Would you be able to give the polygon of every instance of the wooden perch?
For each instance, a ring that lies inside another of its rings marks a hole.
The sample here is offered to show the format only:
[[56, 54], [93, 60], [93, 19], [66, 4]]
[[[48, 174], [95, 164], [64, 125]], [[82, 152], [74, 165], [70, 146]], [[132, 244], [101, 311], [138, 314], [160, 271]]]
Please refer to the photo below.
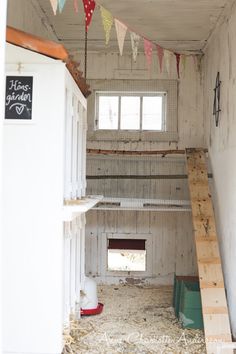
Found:
[[[165, 157], [167, 155], [183, 155], [185, 154], [185, 150], [177, 150], [179, 149], [171, 150], [162, 150], [138, 151], [118, 150], [112, 150], [94, 149], [87, 149], [87, 154], [96, 155], [130, 155], [134, 156], [151, 155], [151, 156], [156, 155], [160, 155], [163, 157]], [[204, 148], [204, 152], [208, 152], [208, 150]]]

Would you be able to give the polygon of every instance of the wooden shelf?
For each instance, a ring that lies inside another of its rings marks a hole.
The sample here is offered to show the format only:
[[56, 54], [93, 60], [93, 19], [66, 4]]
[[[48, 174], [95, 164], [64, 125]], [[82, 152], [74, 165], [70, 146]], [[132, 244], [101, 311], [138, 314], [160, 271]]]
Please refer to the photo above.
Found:
[[74, 218], [80, 213], [84, 213], [91, 209], [92, 208], [103, 199], [103, 196], [99, 195], [95, 195], [93, 196], [87, 196], [81, 199], [70, 200], [66, 200], [64, 203], [63, 210], [63, 221], [70, 221]]
[[183, 211], [191, 212], [190, 202], [185, 200], [175, 200], [153, 199], [118, 198], [110, 197], [104, 197], [101, 202], [100, 202], [93, 207], [93, 209], [102, 210], [110, 210], [117, 211], [122, 210], [147, 211], [161, 211], [159, 212], [174, 211], [178, 212]]

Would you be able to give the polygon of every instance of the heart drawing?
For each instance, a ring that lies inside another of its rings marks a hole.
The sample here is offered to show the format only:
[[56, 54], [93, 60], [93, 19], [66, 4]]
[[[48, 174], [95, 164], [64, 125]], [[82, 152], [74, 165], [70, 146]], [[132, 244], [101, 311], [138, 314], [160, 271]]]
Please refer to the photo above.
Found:
[[24, 105], [20, 105], [22, 106], [16, 106], [16, 110], [17, 114], [21, 115], [24, 110]]

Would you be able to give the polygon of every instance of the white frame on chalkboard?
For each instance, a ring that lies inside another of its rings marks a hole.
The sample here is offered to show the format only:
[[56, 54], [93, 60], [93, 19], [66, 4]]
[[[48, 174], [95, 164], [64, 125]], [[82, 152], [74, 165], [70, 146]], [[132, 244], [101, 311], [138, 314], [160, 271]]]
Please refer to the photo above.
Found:
[[[35, 124], [36, 122], [36, 117], [35, 110], [36, 104], [35, 106], [36, 101], [37, 91], [37, 76], [38, 74], [34, 72], [28, 72], [26, 71], [18, 73], [20, 72], [18, 71], [7, 71], [5, 75], [5, 77], [10, 76], [28, 76], [33, 77], [33, 85], [32, 104], [32, 118], [30, 119], [26, 119], [22, 120], [18, 119], [6, 119], [5, 116], [5, 108], [4, 111], [4, 125], [28, 125]], [[6, 93], [6, 88], [5, 90], [5, 95]], [[3, 99], [6, 100], [6, 98]]]

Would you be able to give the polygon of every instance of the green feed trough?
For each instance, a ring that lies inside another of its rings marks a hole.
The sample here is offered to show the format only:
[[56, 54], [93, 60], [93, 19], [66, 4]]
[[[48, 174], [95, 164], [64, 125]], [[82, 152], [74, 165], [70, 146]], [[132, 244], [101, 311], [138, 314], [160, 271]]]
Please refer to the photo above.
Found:
[[178, 317], [182, 324], [183, 328], [203, 329], [202, 307], [201, 302], [201, 298], [198, 277], [192, 276], [175, 276], [174, 281], [173, 304], [175, 310], [175, 314], [177, 318]]

